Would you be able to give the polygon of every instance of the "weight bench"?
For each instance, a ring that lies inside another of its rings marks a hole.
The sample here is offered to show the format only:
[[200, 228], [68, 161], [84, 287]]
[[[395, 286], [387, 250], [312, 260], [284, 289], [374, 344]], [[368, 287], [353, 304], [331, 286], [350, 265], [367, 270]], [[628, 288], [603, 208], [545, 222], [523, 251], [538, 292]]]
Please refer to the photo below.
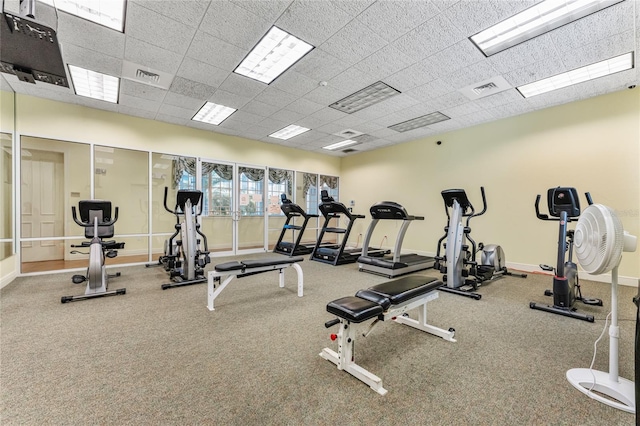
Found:
[[[278, 257], [268, 259], [233, 261], [219, 264], [214, 267], [214, 271], [208, 272], [208, 302], [207, 306], [210, 311], [214, 311], [214, 300], [234, 278], [240, 278], [261, 273], [279, 270], [279, 286], [284, 289], [284, 268], [292, 267], [297, 271], [298, 285], [298, 296], [303, 297], [303, 273], [302, 269], [297, 263], [303, 261], [303, 257], [287, 258]], [[222, 277], [227, 277], [220, 283]]]
[[[326, 308], [328, 312], [339, 317], [324, 324], [327, 328], [340, 323], [338, 334], [332, 334], [330, 339], [338, 341], [338, 353], [325, 347], [319, 355], [323, 358], [334, 363], [339, 370], [344, 370], [369, 386], [381, 395], [385, 395], [388, 391], [383, 388], [381, 379], [355, 363], [354, 346], [357, 333], [352, 323], [361, 323], [370, 319], [376, 319], [362, 336], [366, 337], [379, 322], [390, 319], [398, 323], [405, 324], [440, 337], [451, 342], [455, 342], [453, 328], [446, 330], [427, 324], [426, 320], [427, 308], [427, 303], [438, 298], [437, 290], [443, 283], [435, 278], [420, 276], [408, 276], [403, 278], [386, 282], [357, 292], [355, 296], [344, 297], [328, 303]], [[421, 307], [418, 321], [405, 315], [407, 311]]]

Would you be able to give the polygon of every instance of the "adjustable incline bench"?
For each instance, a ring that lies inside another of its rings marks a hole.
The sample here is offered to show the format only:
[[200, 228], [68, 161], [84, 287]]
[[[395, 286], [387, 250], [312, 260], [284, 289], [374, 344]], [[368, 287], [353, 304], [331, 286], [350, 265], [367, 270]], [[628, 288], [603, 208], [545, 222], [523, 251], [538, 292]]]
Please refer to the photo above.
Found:
[[[453, 328], [446, 330], [427, 324], [426, 320], [427, 308], [426, 303], [438, 298], [437, 288], [442, 285], [441, 281], [434, 278], [422, 276], [408, 276], [403, 278], [383, 283], [357, 292], [355, 296], [344, 297], [328, 303], [326, 308], [328, 312], [339, 317], [324, 324], [328, 328], [339, 323], [339, 333], [331, 335], [331, 340], [338, 340], [338, 353], [325, 347], [319, 355], [323, 358], [334, 363], [339, 370], [344, 370], [369, 386], [382, 396], [388, 392], [383, 387], [381, 379], [355, 363], [354, 346], [357, 333], [352, 323], [359, 323], [376, 318], [362, 336], [366, 337], [379, 322], [391, 319], [398, 323], [405, 324], [425, 332], [433, 334], [451, 342], [455, 342]], [[418, 321], [405, 315], [407, 311], [421, 307]]]
[[[297, 271], [298, 285], [298, 296], [303, 297], [303, 273], [302, 269], [297, 263], [303, 261], [303, 257], [286, 258], [279, 257], [266, 259], [234, 261], [219, 264], [214, 267], [214, 271], [208, 272], [208, 302], [207, 306], [210, 311], [214, 311], [214, 300], [235, 277], [240, 278], [271, 271], [279, 270], [279, 286], [284, 289], [284, 269], [292, 266]], [[220, 283], [222, 277], [226, 277], [222, 283]]]

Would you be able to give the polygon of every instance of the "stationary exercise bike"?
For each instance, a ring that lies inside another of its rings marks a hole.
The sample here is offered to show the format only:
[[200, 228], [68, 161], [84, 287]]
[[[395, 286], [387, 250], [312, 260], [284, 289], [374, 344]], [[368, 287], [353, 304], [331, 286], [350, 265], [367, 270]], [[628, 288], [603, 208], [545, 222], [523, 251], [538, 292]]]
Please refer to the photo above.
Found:
[[[499, 245], [478, 243], [476, 250], [476, 242], [470, 237], [471, 229], [469, 225], [471, 218], [483, 215], [488, 210], [484, 188], [480, 187], [484, 209], [477, 214], [463, 189], [451, 189], [442, 191], [442, 195], [448, 220], [444, 236], [439, 240], [434, 268], [444, 274], [443, 279], [445, 285], [439, 288], [443, 291], [472, 298], [477, 300], [481, 299], [481, 295], [475, 292], [482, 283], [504, 275], [508, 275], [526, 278], [527, 274], [515, 274], [506, 269], [504, 251]], [[481, 260], [479, 265], [476, 260], [478, 252], [481, 252]], [[445, 248], [445, 255], [441, 256], [441, 247]], [[467, 224], [462, 224], [465, 217]], [[472, 246], [469, 251], [469, 242]], [[442, 243], [446, 238], [446, 244]]]
[[[112, 206], [110, 201], [96, 200], [84, 200], [79, 202], [80, 220], [78, 219], [75, 206], [72, 206], [72, 217], [77, 224], [85, 228], [85, 237], [92, 240], [83, 242], [79, 245], [71, 245], [72, 248], [89, 248], [89, 264], [86, 275], [74, 275], [71, 281], [75, 284], [87, 283], [84, 295], [70, 296], [61, 297], [61, 303], [88, 299], [90, 298], [126, 294], [126, 288], [108, 291], [108, 280], [112, 277], [120, 277], [120, 272], [110, 275], [106, 272], [105, 258], [116, 258], [118, 249], [124, 249], [125, 242], [106, 241], [102, 238], [111, 238], [114, 234], [114, 224], [118, 218], [118, 207], [115, 207], [115, 216], [111, 219]], [[73, 250], [71, 254], [88, 254]]]
[[[546, 271], [554, 272], [553, 283], [553, 290], [546, 290], [544, 294], [548, 296], [553, 296], [554, 300], [553, 305], [530, 302], [530, 308], [541, 310], [590, 322], [594, 322], [594, 316], [577, 312], [574, 303], [579, 301], [587, 305], [602, 306], [602, 300], [593, 298], [586, 298], [582, 296], [579, 281], [577, 266], [572, 260], [573, 254], [574, 230], [568, 230], [568, 223], [580, 217], [580, 204], [577, 189], [569, 187], [557, 187], [548, 189], [547, 196], [549, 215], [540, 213], [539, 209], [540, 195], [536, 196], [535, 207], [536, 215], [540, 220], [549, 221], [559, 221], [559, 227], [557, 262], [556, 268], [541, 263], [540, 268]], [[585, 195], [589, 205], [594, 204], [588, 191]]]
[[[164, 196], [164, 206], [166, 210], [176, 216], [175, 233], [165, 242], [164, 255], [159, 258], [159, 264], [163, 265], [173, 282], [161, 285], [163, 290], [205, 282], [208, 280], [204, 275], [204, 268], [210, 261], [206, 237], [200, 230], [200, 225], [196, 218], [202, 214], [202, 205], [197, 209], [202, 199], [202, 192], [198, 190], [178, 190], [176, 197], [176, 203], [174, 208], [170, 209], [167, 204], [168, 187], [165, 187]], [[203, 250], [199, 249], [201, 241], [198, 236], [202, 237]]]

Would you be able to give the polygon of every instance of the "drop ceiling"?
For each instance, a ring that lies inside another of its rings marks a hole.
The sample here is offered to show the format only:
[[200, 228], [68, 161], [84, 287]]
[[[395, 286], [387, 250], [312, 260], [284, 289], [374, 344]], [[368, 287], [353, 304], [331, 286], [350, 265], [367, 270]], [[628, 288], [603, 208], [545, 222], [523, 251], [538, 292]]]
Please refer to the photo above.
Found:
[[[14, 75], [0, 74], [0, 89], [20, 93], [279, 145], [339, 156], [375, 149], [625, 89], [640, 80], [637, 68], [525, 99], [515, 87], [626, 53], [636, 52], [640, 37], [640, 4], [634, 0], [627, 0], [486, 58], [468, 37], [539, 2], [535, 0], [505, 0], [335, 1], [313, 0], [211, 1], [131, 0], [127, 1], [124, 34], [37, 2], [36, 19], [57, 29], [64, 63], [119, 77], [136, 73], [135, 65], [157, 71], [163, 83], [130, 78], [122, 78], [117, 105], [75, 95], [73, 89], [21, 82]], [[232, 72], [267, 31], [274, 25], [313, 45], [314, 49], [269, 85]], [[351, 114], [328, 106], [380, 80], [401, 93]], [[207, 101], [238, 109], [218, 126], [191, 120]], [[390, 126], [438, 111], [451, 119], [404, 132], [393, 130]], [[311, 130], [287, 140], [276, 139], [269, 135], [293, 123]], [[348, 152], [328, 152], [321, 147], [344, 140], [354, 131], [359, 144], [348, 148]], [[463, 90], [495, 82], [501, 90], [473, 99]], [[18, 0], [4, 2], [5, 10], [18, 12]]]

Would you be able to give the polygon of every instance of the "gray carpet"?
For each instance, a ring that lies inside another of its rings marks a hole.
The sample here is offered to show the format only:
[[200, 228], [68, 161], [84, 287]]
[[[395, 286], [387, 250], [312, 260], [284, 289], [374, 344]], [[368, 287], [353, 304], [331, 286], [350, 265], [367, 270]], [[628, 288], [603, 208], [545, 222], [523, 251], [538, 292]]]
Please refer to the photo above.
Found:
[[[429, 303], [429, 322], [442, 328], [456, 328], [455, 344], [400, 324], [380, 323], [367, 338], [358, 339], [355, 353], [358, 364], [381, 377], [388, 394], [382, 397], [359, 381], [318, 356], [323, 347], [337, 348], [328, 336], [338, 328], [324, 329], [324, 322], [333, 318], [324, 310], [327, 302], [388, 279], [358, 272], [356, 264], [334, 267], [304, 260], [305, 296], [296, 297], [296, 271], [286, 270], [286, 289], [280, 289], [275, 271], [232, 281], [217, 299], [215, 312], [206, 310], [206, 284], [161, 291], [160, 285], [168, 280], [163, 269], [139, 266], [119, 268], [123, 276], [111, 281], [111, 288], [127, 287], [127, 294], [61, 305], [60, 296], [84, 293], [83, 285], [73, 286], [70, 273], [19, 278], [0, 291], [0, 380], [1, 391], [0, 420], [3, 425], [122, 424], [146, 425], [195, 424], [265, 425], [394, 424], [446, 425], [479, 424], [529, 424], [634, 425], [634, 416], [592, 400], [572, 387], [565, 378], [566, 369], [590, 366], [594, 340], [600, 335], [610, 303], [610, 285], [583, 281], [584, 295], [603, 298], [605, 308], [579, 307], [597, 316], [594, 324], [529, 309], [529, 301], [551, 301], [542, 292], [552, 284], [549, 276], [531, 275], [526, 279], [506, 277], [481, 287], [482, 300], [478, 301], [441, 292], [439, 299]], [[620, 376], [633, 379], [633, 344], [635, 325], [634, 287], [620, 287]], [[595, 369], [608, 371], [608, 337], [599, 344]], [[248, 255], [248, 259], [279, 255]], [[437, 276], [434, 270], [421, 273]], [[229, 259], [212, 259], [218, 264]]]

